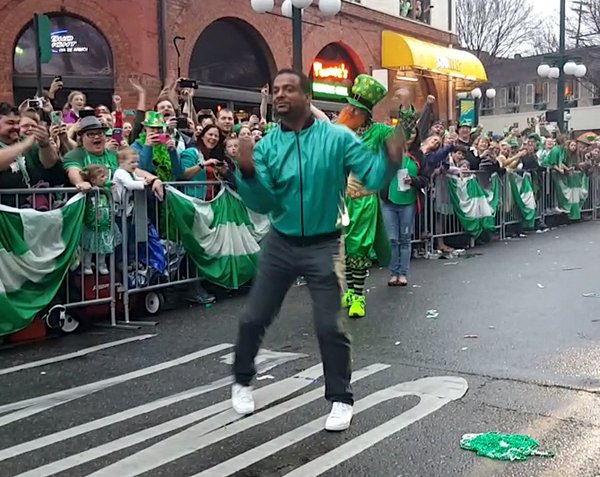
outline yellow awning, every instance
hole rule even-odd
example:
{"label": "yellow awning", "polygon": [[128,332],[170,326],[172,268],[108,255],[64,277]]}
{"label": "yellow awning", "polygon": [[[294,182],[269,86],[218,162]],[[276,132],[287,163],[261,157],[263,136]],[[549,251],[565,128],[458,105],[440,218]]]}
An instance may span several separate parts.
{"label": "yellow awning", "polygon": [[487,75],[484,67],[480,60],[474,55],[465,51],[441,46],[404,35],[390,31],[384,31],[382,41],[382,67],[390,69],[417,69],[477,82],[487,81]]}

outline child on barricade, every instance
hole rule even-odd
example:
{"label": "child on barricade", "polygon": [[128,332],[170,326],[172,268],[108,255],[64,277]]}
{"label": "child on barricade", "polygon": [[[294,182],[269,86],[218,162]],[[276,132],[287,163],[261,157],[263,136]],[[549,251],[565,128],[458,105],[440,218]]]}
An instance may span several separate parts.
{"label": "child on barricade", "polygon": [[122,232],[125,225],[127,228],[127,252],[129,257],[134,256],[135,252],[136,239],[134,231],[133,222],[134,204],[132,191],[143,190],[150,185],[147,180],[135,175],[134,171],[139,167],[139,157],[137,153],[134,149],[128,147],[119,151],[117,155],[118,157],[119,167],[115,172],[113,178],[113,195],[116,207],[116,220],[119,228]]}
{"label": "child on barricade", "polygon": [[[112,204],[109,195],[99,192],[91,191],[88,195],[86,201],[86,208],[82,233],[83,265],[83,275],[93,275],[93,258],[96,254],[96,267],[99,275],[109,275],[109,270],[106,263],[107,255],[114,253],[115,247],[121,243],[121,235],[119,229],[114,226],[111,215]],[[93,164],[86,167],[81,173],[84,180],[100,190],[110,187],[108,179],[108,170],[104,165]]]}

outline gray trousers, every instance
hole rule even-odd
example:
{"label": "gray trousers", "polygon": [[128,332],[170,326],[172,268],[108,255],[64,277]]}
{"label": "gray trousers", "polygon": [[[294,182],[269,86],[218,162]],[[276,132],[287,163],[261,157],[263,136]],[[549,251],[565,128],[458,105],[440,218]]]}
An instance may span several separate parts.
{"label": "gray trousers", "polygon": [[351,348],[349,335],[342,328],[340,317],[341,301],[341,291],[339,279],[339,265],[344,259],[340,257],[341,243],[339,238],[331,237],[317,243],[306,242],[301,244],[272,230],[262,243],[262,250],[257,275],[240,321],[238,337],[235,352],[234,375],[237,383],[245,386],[249,385],[256,372],[254,361],[267,329],[278,313],[286,294],[299,276],[304,276],[313,302],[313,316],[323,364],[325,381],[325,398],[329,401],[353,404],[353,397],[350,383],[351,375]]}

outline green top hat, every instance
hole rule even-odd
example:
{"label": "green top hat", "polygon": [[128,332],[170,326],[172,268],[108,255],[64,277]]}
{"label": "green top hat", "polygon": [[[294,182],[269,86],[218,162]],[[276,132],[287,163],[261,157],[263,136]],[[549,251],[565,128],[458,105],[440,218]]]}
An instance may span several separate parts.
{"label": "green top hat", "polygon": [[153,128],[164,128],[167,126],[163,116],[161,113],[154,111],[147,111],[144,122],[142,124],[145,126]]}
{"label": "green top hat", "polygon": [[380,102],[387,94],[387,89],[370,75],[362,74],[357,76],[351,91],[352,95],[347,98],[348,103],[356,107],[366,111],[370,114],[374,106]]}

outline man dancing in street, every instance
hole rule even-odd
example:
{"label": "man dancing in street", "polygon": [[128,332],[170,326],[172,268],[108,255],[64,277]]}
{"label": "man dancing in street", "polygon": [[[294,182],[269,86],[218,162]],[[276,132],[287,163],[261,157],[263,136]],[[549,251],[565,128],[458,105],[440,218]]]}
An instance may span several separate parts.
{"label": "man dancing in street", "polygon": [[250,382],[256,373],[254,362],[266,330],[279,311],[286,294],[298,276],[304,276],[313,300],[314,319],[323,365],[325,381],[325,398],[333,404],[325,425],[326,430],[341,431],[349,427],[353,412],[353,396],[351,388],[351,350],[349,337],[342,328],[340,320],[341,290],[335,267],[342,252],[340,246],[339,211],[348,173],[352,173],[370,190],[379,190],[395,172],[404,152],[404,138],[393,135],[377,152],[369,151],[348,128],[314,119],[310,109],[312,84],[306,75],[292,70],[282,70],[275,78],[273,87],[274,109],[281,122],[254,148],[251,140],[240,139],[238,190],[247,206],[258,213],[269,214],[272,225],[271,231],[264,241],[256,278],[240,321],[234,364],[235,383],[232,388],[232,406],[239,414],[251,414],[255,408]]}

